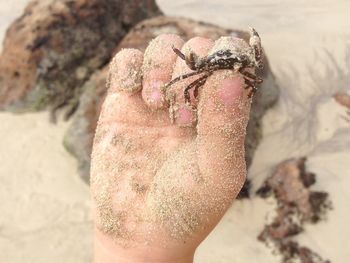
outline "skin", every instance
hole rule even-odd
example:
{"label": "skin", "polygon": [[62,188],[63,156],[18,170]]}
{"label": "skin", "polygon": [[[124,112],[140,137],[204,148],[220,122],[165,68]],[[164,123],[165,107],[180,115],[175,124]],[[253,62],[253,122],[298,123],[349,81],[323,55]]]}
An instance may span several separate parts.
{"label": "skin", "polygon": [[194,251],[220,220],[239,192],[246,178],[246,168],[244,158],[244,141],[251,100],[247,95],[249,91],[242,88],[243,82],[240,75],[228,70],[219,70],[210,77],[200,91],[198,101],[192,99],[193,107],[184,104],[183,89],[199,76],[197,76],[175,83],[171,90],[176,95],[175,120],[173,124],[169,117],[169,105],[161,87],[176,76],[190,72],[188,67],[172,50],[172,44],[184,52],[190,49],[200,56],[206,56],[210,50],[221,48],[222,43],[203,38],[196,37],[186,43],[176,35],[161,35],[151,42],[144,54],[136,50],[126,49],[117,54],[110,68],[110,80],[108,94],[103,105],[94,141],[91,171],[91,190],[95,208],[95,262],[103,263],[146,262],[156,262],[182,263],[193,262]]}

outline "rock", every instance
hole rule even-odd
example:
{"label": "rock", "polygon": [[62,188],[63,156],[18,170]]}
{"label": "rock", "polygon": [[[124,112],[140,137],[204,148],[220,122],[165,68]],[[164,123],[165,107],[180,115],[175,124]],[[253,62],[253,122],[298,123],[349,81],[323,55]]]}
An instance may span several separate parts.
{"label": "rock", "polygon": [[[93,77],[84,87],[85,92],[81,98],[79,109],[65,138],[65,146],[78,158],[82,178],[87,182],[89,179],[89,169],[91,146],[97,118],[99,114],[101,103],[105,94],[105,81],[108,69],[106,67],[100,71],[95,73]],[[193,37],[198,36],[206,37],[216,39],[224,35],[231,35],[248,40],[249,34],[242,31],[226,29],[209,24],[194,21],[182,18],[174,18],[162,16],[143,21],[134,27],[115,48],[114,53],[118,52],[121,48],[136,48],[144,51],[150,40],[160,34],[167,33],[172,33],[180,35],[183,39],[187,40]],[[266,59],[264,71],[260,73],[264,79],[261,89],[257,93],[254,98],[249,124],[247,129],[246,150],[246,158],[248,166],[250,165],[256,148],[261,138],[262,133],[260,124],[262,117],[268,108],[272,106],[278,97],[279,91],[267,60]],[[246,188],[245,195],[249,195]]]}
{"label": "rock", "polygon": [[6,34],[3,51],[0,57],[0,105],[1,109],[16,111],[42,110],[48,108],[54,113],[58,108],[67,107],[67,117],[76,109],[82,90],[83,84],[89,79],[91,74],[109,62],[112,52],[116,45],[136,23],[146,18],[161,14],[154,1],[142,0],[133,0],[127,1],[113,0],[36,0],[30,2],[22,15],[11,25]]}
{"label": "rock", "polygon": [[292,240],[292,237],[302,232],[304,224],[308,222],[315,223],[319,221],[330,206],[327,193],[319,191],[312,191],[309,187],[316,182],[316,175],[306,171],[305,166],[306,158],[299,158],[284,161],[278,165],[273,173],[258,191],[258,195],[265,198],[273,194],[277,201],[276,215],[272,222],[264,227],[258,238],[260,241],[264,242],[268,245],[272,243],[281,254],[283,258],[283,262],[292,262],[293,259],[303,263],[327,263],[328,261],[323,259],[315,252],[306,247],[300,245],[296,242]]}
{"label": "rock", "polygon": [[77,158],[78,162],[78,167],[79,173],[84,180],[84,181],[89,182],[90,157],[94,133],[97,123],[101,106],[103,102],[106,92],[106,79],[108,72],[108,67],[106,67],[101,70],[94,73],[88,82],[83,87],[84,91],[80,99],[80,105],[74,116],[72,124],[66,134],[63,142],[65,147],[71,154]]}

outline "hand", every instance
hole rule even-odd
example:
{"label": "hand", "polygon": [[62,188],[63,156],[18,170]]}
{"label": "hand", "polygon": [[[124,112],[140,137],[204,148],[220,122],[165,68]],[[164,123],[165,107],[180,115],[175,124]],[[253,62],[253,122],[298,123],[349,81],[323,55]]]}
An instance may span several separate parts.
{"label": "hand", "polygon": [[[185,43],[176,35],[161,35],[150,43],[145,53],[132,49],[124,49],[116,55],[111,64],[109,90],[102,109],[94,141],[91,171],[91,186],[94,205],[96,232],[95,262],[182,262],[192,262],[195,250],[220,220],[239,192],[245,180],[246,170],[244,155],[244,142],[251,101],[247,95],[250,91],[243,88],[244,82],[240,75],[230,70],[220,70],[215,72],[200,89],[198,103],[191,93],[192,108],[184,103],[183,89],[199,76],[195,76],[178,82],[163,93],[162,87],[173,78],[191,71],[182,59],[173,52],[172,46],[181,50],[185,54],[190,50],[202,57],[207,55],[209,51],[232,47],[236,45],[246,45],[243,41],[228,37],[219,39],[216,43],[208,39],[197,37]],[[169,118],[169,99],[174,92],[176,101],[170,110],[174,114],[175,124]]]}

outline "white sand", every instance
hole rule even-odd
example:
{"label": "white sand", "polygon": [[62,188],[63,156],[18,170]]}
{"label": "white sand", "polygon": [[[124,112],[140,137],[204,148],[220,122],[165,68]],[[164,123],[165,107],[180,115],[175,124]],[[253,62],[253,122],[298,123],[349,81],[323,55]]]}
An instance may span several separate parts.
{"label": "white sand", "polygon": [[88,187],[81,182],[76,173],[76,162],[64,149],[61,142],[67,124],[61,124],[54,126],[48,123],[48,114],[27,114],[20,116],[14,116],[10,114],[2,113],[0,117],[1,126],[0,135],[2,139],[0,143],[0,186],[1,213],[0,222],[0,262],[72,262],[88,262],[91,255],[91,249],[87,249],[92,245],[91,235],[92,227]]}
{"label": "white sand", "polygon": [[[350,2],[346,0],[274,1],[249,0],[239,5],[237,1],[225,0],[216,1],[160,0],[159,4],[167,14],[186,16],[229,27],[245,28],[249,25],[255,26],[260,34],[282,92],[280,101],[264,118],[264,138],[256,154],[250,174],[256,189],[278,162],[287,158],[309,155],[308,169],[317,174],[317,182],[314,188],[329,192],[335,210],[328,212],[328,219],[316,225],[309,225],[297,240],[320,253],[323,257],[337,263],[349,262],[350,250],[346,248],[350,234],[349,186],[350,182],[350,123],[345,119],[350,117],[345,108],[338,105],[330,96],[340,89],[350,90],[350,85],[346,80],[322,75],[329,62],[324,52],[325,47],[332,54],[339,65],[345,67],[344,54],[346,46],[350,47],[350,18]],[[67,124],[62,123],[57,126],[49,125],[47,113],[16,115],[0,112],[0,162],[0,197],[2,201],[0,207],[0,262],[18,263],[27,262],[88,262],[91,257],[91,223],[88,188],[78,179],[75,160],[64,151],[61,142]],[[263,200],[255,197],[250,200],[236,201],[219,225],[197,251],[195,263],[230,263],[235,262],[268,263],[279,262],[279,258],[256,239],[268,217],[272,216],[274,205],[273,200]],[[0,1],[0,40],[6,27],[21,12],[26,0]],[[312,80],[306,67],[312,64],[312,75],[318,79]]]}

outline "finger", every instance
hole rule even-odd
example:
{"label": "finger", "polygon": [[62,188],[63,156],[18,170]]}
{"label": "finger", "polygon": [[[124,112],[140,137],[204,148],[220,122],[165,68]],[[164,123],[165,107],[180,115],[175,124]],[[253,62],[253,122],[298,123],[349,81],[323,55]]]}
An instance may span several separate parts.
{"label": "finger", "polygon": [[143,101],[141,93],[142,86],[142,82],[141,78],[142,74],[143,54],[141,51],[134,49],[124,49],[116,54],[110,65],[107,84],[109,89],[101,110],[99,121],[105,123],[111,124],[113,122],[117,122],[128,123],[138,125],[143,125],[147,124],[154,125],[163,124],[170,121],[166,113],[156,112],[152,112]]}
{"label": "finger", "polygon": [[172,45],[176,48],[180,48],[183,44],[183,40],[179,36],[170,34],[165,34],[159,36],[151,41],[145,52],[143,66],[143,83],[142,96],[145,102],[149,107],[153,109],[157,109],[162,108],[166,106],[166,102],[165,98],[164,93],[161,89],[165,84],[171,80],[171,76],[173,69],[173,65],[175,62],[177,56],[172,49]]}
{"label": "finger", "polygon": [[[195,109],[196,103],[196,99],[194,93],[195,86],[189,90],[189,93],[191,101],[190,105],[185,103],[185,99],[184,92],[185,88],[187,87],[196,80],[200,78],[203,75],[199,75],[191,77],[179,81],[170,86],[168,92],[173,92],[175,97],[175,101],[173,106],[174,108],[174,118],[176,123],[180,126],[190,126],[194,124],[196,120],[196,113]],[[214,43],[211,39],[200,37],[196,37],[191,39],[183,46],[181,51],[185,56],[189,56],[191,52],[199,57],[204,57],[208,54],[209,50],[213,47]],[[172,79],[184,75],[188,73],[193,72],[182,57],[178,57],[173,72]]]}
{"label": "finger", "polygon": [[141,77],[142,73],[141,69],[143,61],[143,53],[136,49],[123,49],[115,55],[110,64],[108,84],[109,88],[109,92],[115,92],[119,91],[124,92],[131,94],[135,93],[141,90],[142,85],[141,81]]}
{"label": "finger", "polygon": [[[248,96],[249,91],[244,89],[244,81],[241,75],[231,70],[219,70],[209,77],[202,90],[198,107],[197,143],[198,149],[198,162],[203,174],[214,177],[219,176],[216,180],[221,180],[224,184],[223,190],[227,190],[231,196],[236,196],[244,182],[246,173],[246,169],[244,157],[244,141],[250,108],[251,100]],[[240,47],[250,48],[245,42],[229,37],[218,39],[211,53],[226,48],[234,49],[238,45]]]}

